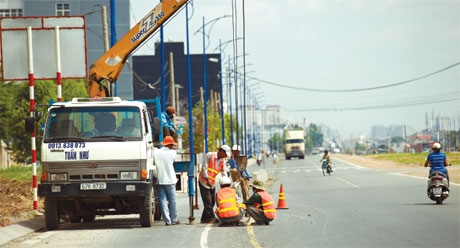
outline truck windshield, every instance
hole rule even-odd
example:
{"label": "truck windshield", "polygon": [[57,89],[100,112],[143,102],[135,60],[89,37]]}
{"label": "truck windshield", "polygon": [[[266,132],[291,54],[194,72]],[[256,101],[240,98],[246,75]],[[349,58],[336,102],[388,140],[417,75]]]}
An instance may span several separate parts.
{"label": "truck windshield", "polygon": [[142,131],[140,110],[135,107],[69,107],[67,108],[55,108],[50,110],[46,123],[44,137],[44,142],[53,142],[57,140],[64,141],[66,140],[73,141],[81,140],[86,141],[99,141],[102,139],[107,139],[113,141],[118,141],[141,140],[141,129]]}
{"label": "truck windshield", "polygon": [[298,143],[302,143],[305,141],[302,139],[288,139],[290,140],[286,140],[285,143],[289,144]]}

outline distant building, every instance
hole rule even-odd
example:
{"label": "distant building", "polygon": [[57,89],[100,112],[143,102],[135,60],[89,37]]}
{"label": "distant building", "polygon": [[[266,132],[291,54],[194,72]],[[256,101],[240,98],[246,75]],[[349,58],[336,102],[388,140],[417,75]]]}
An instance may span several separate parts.
{"label": "distant building", "polygon": [[391,137],[403,137],[405,136],[404,129],[404,125],[392,125],[388,126],[380,125],[374,125],[376,126],[371,126],[371,131],[370,138],[375,139],[385,139]]}

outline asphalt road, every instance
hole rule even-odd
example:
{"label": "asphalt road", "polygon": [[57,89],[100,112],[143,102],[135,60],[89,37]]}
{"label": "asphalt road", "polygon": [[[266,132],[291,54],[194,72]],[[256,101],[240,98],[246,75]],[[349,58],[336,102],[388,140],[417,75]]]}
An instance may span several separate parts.
{"label": "asphalt road", "polygon": [[[202,209],[192,211],[198,223],[189,224],[189,199],[186,192],[178,192],[181,225],[166,227],[162,221],[157,221],[152,228],[141,228],[137,216],[109,217],[97,218],[94,223],[62,224],[59,230],[53,231],[40,230],[10,241],[2,247],[113,247],[456,247],[460,247],[460,186],[451,184],[451,196],[440,206],[426,197],[426,179],[404,176],[390,172],[376,171],[333,160],[334,171],[331,176],[323,176],[320,168],[319,155],[299,160],[281,161],[276,165],[268,158],[262,166],[252,165],[248,169],[253,173],[265,168],[269,176],[276,179],[275,184],[269,185],[268,190],[278,203],[281,183],[286,197],[287,209],[278,209],[278,218],[268,226],[254,226],[220,227],[216,225],[198,224]],[[197,206],[201,206],[200,198]]]}

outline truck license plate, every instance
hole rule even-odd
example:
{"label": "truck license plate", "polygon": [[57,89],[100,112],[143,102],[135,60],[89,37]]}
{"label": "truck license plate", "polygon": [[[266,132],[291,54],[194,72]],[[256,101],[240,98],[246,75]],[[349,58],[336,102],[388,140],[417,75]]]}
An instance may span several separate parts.
{"label": "truck license plate", "polygon": [[104,182],[97,182],[95,183],[81,183],[80,185],[80,189],[83,190],[97,190],[106,189],[106,183]]}

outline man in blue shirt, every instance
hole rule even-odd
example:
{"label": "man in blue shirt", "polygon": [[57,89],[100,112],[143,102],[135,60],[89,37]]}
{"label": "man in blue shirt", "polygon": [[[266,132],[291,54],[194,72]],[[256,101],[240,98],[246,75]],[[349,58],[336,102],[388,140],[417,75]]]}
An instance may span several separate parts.
{"label": "man in blue shirt", "polygon": [[161,115],[161,124],[163,128],[163,137],[169,136],[173,137],[175,142],[177,142],[177,128],[174,124],[173,119],[176,112],[174,107],[170,106],[166,108],[166,110]]}
{"label": "man in blue shirt", "polygon": [[[235,169],[239,170],[236,158],[240,156],[241,151],[241,147],[238,145],[234,145],[232,148],[232,156],[233,157],[229,158],[228,163],[230,165],[230,169]],[[247,170],[247,168],[246,168],[242,171],[240,171],[241,177],[243,177],[245,179],[249,180],[252,178]]]}
{"label": "man in blue shirt", "polygon": [[425,167],[430,166],[430,175],[434,172],[440,172],[444,173],[447,177],[449,181],[448,172],[446,168],[448,165],[447,159],[445,154],[439,150],[441,150],[441,145],[438,143],[434,143],[432,147],[433,152],[429,154],[425,162]]}

